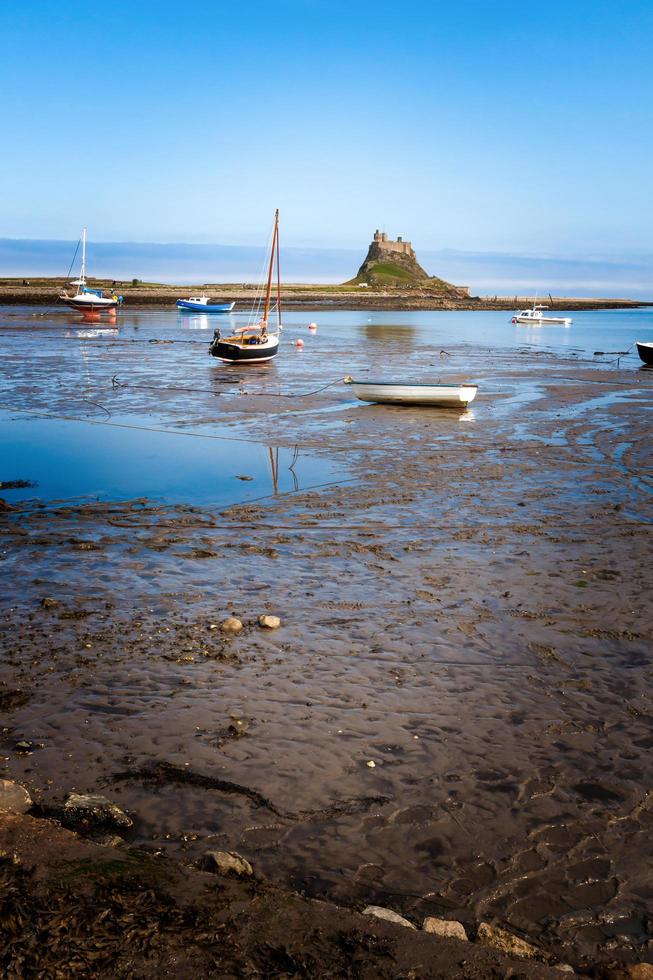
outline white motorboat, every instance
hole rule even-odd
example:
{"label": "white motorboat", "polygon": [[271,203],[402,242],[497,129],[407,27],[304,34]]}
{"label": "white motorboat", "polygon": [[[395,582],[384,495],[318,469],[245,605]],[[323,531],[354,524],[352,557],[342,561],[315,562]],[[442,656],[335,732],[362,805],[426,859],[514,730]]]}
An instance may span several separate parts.
{"label": "white motorboat", "polygon": [[543,312],[549,308],[545,306],[534,304],[532,308],[519,311],[512,319],[512,323],[523,323],[538,326],[544,324],[556,324],[566,326],[570,326],[573,320],[568,317],[555,317],[545,316]]}
{"label": "white motorboat", "polygon": [[69,284],[77,287],[76,293],[70,295],[65,288],[58,297],[67,305],[84,313],[99,313],[103,311],[116,309],[122,303],[122,297],[115,294],[105,297],[102,290],[88,288],[86,284],[86,227],[82,232],[82,265],[80,277]]}
{"label": "white motorboat", "polygon": [[351,385],[354,393],[360,401],[388,404],[456,408],[464,408],[473,401],[477,393],[477,386],[468,384],[420,384],[373,381],[359,381],[347,376],[345,383]]}

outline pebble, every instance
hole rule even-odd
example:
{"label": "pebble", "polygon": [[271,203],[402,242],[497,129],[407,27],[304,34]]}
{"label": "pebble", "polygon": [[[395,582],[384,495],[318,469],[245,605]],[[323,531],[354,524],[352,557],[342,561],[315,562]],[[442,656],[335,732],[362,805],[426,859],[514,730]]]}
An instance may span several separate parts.
{"label": "pebble", "polygon": [[94,826],[109,826],[127,828],[133,826],[133,820],[115,804],[102,795],[90,794],[85,795],[70,793],[64,804],[62,814],[62,822],[71,827],[81,826],[85,827]]}
{"label": "pebble", "polygon": [[247,734],[248,727],[247,723],[244,719],[232,716],[232,719],[228,727],[228,731],[231,737],[237,738],[242,737]]}
{"label": "pebble", "polygon": [[0,779],[0,812],[18,814],[24,814],[32,807],[32,801],[30,795],[24,787],[10,780]]}
{"label": "pebble", "polygon": [[41,607],[46,609],[55,607],[59,605],[59,601],[51,597],[44,597],[41,601]]}
{"label": "pebble", "polygon": [[204,860],[204,867],[208,870],[213,870],[225,875],[229,874],[233,874],[239,877],[249,877],[253,876],[253,869],[250,863],[244,858],[235,852],[228,852],[216,850],[210,850],[205,853]]}
{"label": "pebble", "polygon": [[34,743],[30,740],[25,739],[21,739],[15,743],[15,750],[21,753],[31,753],[35,747]]}
{"label": "pebble", "polygon": [[481,923],[478,930],[477,939],[482,944],[512,955],[523,958],[534,958],[540,955],[540,951],[530,944],[516,936],[504,930],[486,923]]}
{"label": "pebble", "polygon": [[416,931],[416,926],[411,922],[396,912],[386,908],[370,905],[363,910],[363,914],[385,920],[411,929]]}
{"label": "pebble", "polygon": [[274,615],[268,615],[264,614],[259,616],[258,621],[259,625],[266,628],[271,629],[276,629],[280,627],[281,621],[279,617]]}
{"label": "pebble", "polygon": [[374,768],[376,767],[376,763],[372,760],[368,760],[370,761],[367,761],[366,766],[369,768]]}
{"label": "pebble", "polygon": [[234,634],[240,633],[243,628],[243,623],[235,617],[229,617],[220,623],[220,630],[225,633]]}
{"label": "pebble", "polygon": [[464,941],[469,941],[464,926],[458,920],[448,920],[435,917],[428,917],[424,919],[423,930],[430,933],[444,937],[458,939]]}

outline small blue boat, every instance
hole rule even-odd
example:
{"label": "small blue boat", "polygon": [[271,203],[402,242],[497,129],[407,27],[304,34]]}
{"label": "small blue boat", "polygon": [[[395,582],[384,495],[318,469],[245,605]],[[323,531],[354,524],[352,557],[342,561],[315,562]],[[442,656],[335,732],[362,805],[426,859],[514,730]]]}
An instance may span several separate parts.
{"label": "small blue boat", "polygon": [[210,304],[208,296],[200,296],[198,297],[190,297],[188,300],[178,299],[176,304],[179,309],[205,313],[228,313],[232,311],[236,302],[216,304]]}

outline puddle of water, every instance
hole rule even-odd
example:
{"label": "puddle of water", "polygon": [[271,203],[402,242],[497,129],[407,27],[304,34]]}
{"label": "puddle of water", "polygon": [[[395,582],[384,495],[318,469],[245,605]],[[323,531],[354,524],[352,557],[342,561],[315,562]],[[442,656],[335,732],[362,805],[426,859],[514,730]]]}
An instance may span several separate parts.
{"label": "puddle of water", "polygon": [[162,502],[209,504],[222,506],[338,481],[347,477],[340,465],[319,457],[299,455],[295,450],[206,434],[189,434],[72,420],[67,421],[16,415],[4,412],[0,414],[0,440],[3,450],[0,466],[0,482],[28,480],[33,486],[3,490],[1,494],[9,502],[24,500],[54,501],[76,499],[122,500],[143,497]]}

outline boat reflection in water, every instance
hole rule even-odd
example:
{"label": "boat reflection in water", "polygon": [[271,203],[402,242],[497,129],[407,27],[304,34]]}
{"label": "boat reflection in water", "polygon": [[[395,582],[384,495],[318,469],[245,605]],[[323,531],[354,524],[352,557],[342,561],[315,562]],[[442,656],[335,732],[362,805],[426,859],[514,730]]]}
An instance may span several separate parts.
{"label": "boat reflection in water", "polygon": [[417,333],[416,328],[409,324],[377,323],[369,323],[359,325],[358,328],[361,332],[367,341],[386,344],[393,341],[406,346],[406,352],[414,350]]}
{"label": "boat reflection in water", "polygon": [[[178,316],[178,323],[181,329],[186,330],[207,330],[215,327],[215,319],[207,314],[182,312],[180,308]],[[235,318],[229,314],[224,314],[220,319],[220,323],[226,323],[230,331],[235,329]]]}
{"label": "boat reflection in water", "polygon": [[67,331],[64,337],[78,339],[86,339],[109,338],[119,336],[119,331],[117,327],[79,329],[72,331]]}

